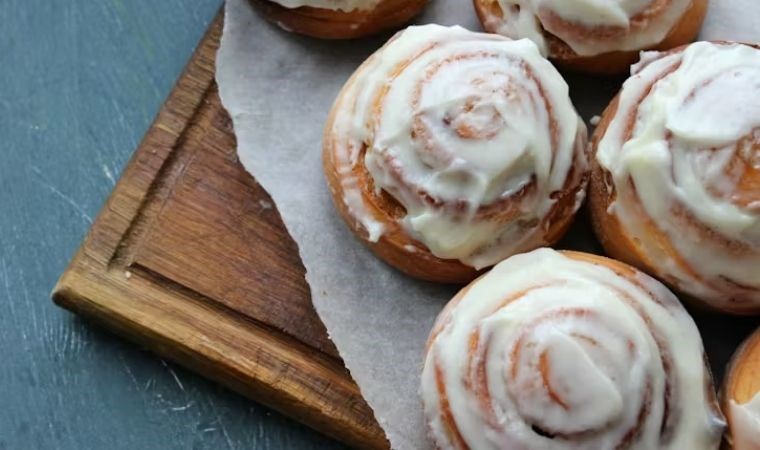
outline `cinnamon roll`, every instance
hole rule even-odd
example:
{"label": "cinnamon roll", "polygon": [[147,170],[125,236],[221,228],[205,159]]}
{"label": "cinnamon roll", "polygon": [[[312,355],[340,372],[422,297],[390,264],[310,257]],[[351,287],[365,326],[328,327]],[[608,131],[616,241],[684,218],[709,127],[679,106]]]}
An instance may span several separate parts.
{"label": "cinnamon roll", "polygon": [[698,329],[676,297],[659,282],[623,263],[590,254],[542,249],[511,257],[463,289],[440,313],[429,338],[420,389],[430,436],[440,450],[456,449],[553,450],[579,449],[702,450],[718,448],[725,423],[718,407]]}
{"label": "cinnamon roll", "polygon": [[721,403],[729,425],[727,439],[733,450],[760,450],[760,327],[748,338],[736,352],[728,368],[721,393]]}
{"label": "cinnamon roll", "polygon": [[699,42],[667,53],[645,53],[617,97],[605,111],[592,140],[594,156],[590,199],[593,223],[599,238],[609,254],[649,272],[700,303],[725,312],[748,314],[760,314],[760,82],[760,50],[744,44]]}
{"label": "cinnamon roll", "polygon": [[705,17],[708,0],[620,0],[616,1],[564,0],[473,0],[480,20],[486,30],[514,38],[529,38],[536,42],[542,53],[561,65],[580,71],[606,74],[626,72],[631,64],[637,60],[639,50],[650,49],[666,50],[692,41],[696,36]]}
{"label": "cinnamon roll", "polygon": [[567,83],[529,40],[514,41],[500,36],[471,32],[459,27],[426,26],[408,28],[400,33],[365,62],[344,86],[330,113],[324,136],[324,170],[336,207],[351,229],[383,260],[414,277],[441,282],[467,282],[480,270],[510,255],[555,242],[563,234],[584,197],[587,174],[586,129],[569,100]]}
{"label": "cinnamon roll", "polygon": [[285,30],[323,39],[345,39],[361,37],[402,26],[423,10],[429,0],[250,0],[253,5],[269,20]]}

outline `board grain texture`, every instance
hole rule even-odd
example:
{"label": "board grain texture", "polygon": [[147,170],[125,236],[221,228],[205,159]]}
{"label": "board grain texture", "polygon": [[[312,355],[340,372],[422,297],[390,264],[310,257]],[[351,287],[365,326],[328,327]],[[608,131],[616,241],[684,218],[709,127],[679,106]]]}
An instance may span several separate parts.
{"label": "board grain texture", "polygon": [[388,442],[339,357],[311,303],[296,245],[289,237],[269,196],[238,163],[230,119],[220,103],[214,79],[215,56],[221,34],[222,16],[215,18],[189,63],[70,264],[52,292],[56,304],[97,321],[165,357],[202,374],[352,446],[367,448],[387,448]]}

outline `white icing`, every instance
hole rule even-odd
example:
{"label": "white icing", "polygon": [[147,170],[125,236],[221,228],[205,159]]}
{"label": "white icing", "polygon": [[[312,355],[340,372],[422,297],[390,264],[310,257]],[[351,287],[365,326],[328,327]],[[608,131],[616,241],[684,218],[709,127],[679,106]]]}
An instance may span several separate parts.
{"label": "white icing", "polygon": [[[640,241],[643,250],[666,278],[684,291],[722,308],[733,301],[745,302],[731,307],[760,308],[760,210],[731,202],[731,192],[737,187],[737,180],[728,169],[728,164],[737,152],[755,152],[744,159],[757,161],[760,134],[760,51],[744,45],[719,45],[702,42],[693,44],[681,53],[645,55],[646,62],[634,68],[634,75],[624,83],[619,99],[618,113],[611,122],[599,144],[596,157],[601,166],[610,172],[618,195],[610,210],[630,234]],[[679,254],[700,276],[696,277],[684,270],[655,242],[649,240],[644,220],[650,220],[666,234]],[[722,240],[703,239],[695,230],[685,227],[679,215],[673,213],[674,205],[683,208],[701,223],[721,237],[743,246],[745,251],[731,251]],[[630,111],[638,110],[632,136],[624,143],[624,135]],[[733,290],[724,286],[725,277],[743,286],[737,299],[728,294]],[[754,143],[737,149],[737,141],[754,134]],[[639,216],[635,202],[640,202],[646,212],[646,218]],[[661,76],[675,64],[681,64],[674,72]],[[635,190],[630,186],[629,179],[635,184]]]}
{"label": "white icing", "polygon": [[731,399],[729,407],[730,425],[730,433],[732,440],[733,450],[760,450],[760,392],[757,392],[749,402],[740,405]]}
{"label": "white icing", "polygon": [[[436,380],[436,366],[442,377],[446,399],[461,437],[469,448],[482,450],[503,448],[559,450],[616,448],[637,422],[643,406],[647,408],[639,432],[626,449],[653,450],[717,450],[724,426],[713,407],[705,386],[709,375],[704,363],[702,342],[696,326],[674,295],[658,282],[638,272],[628,279],[603,266],[573,259],[551,249],[540,249],[508,258],[469,286],[458,303],[448,305],[436,322],[422,372],[421,393],[431,436],[441,450],[461,447],[452,441],[442,419],[442,399]],[[669,405],[672,423],[664,438],[661,434],[667,378],[662,356],[669,360],[672,395]],[[555,434],[553,439],[536,432],[534,427]],[[540,368],[543,363],[548,368],[545,382]],[[490,397],[492,407],[488,407],[480,400]],[[487,394],[476,386],[487,385]],[[647,389],[652,395],[646,400]]]}
{"label": "white icing", "polygon": [[[549,50],[544,34],[544,30],[554,34],[578,54],[584,56],[591,56],[613,51],[627,51],[644,49],[659,44],[691,5],[692,0],[672,0],[662,12],[656,15],[642,28],[631,29],[631,19],[651,5],[651,0],[497,0],[504,17],[488,16],[485,25],[498,33],[514,38],[528,38],[536,42],[543,54],[547,55]],[[584,28],[603,27],[615,27],[621,29],[620,36],[591,36],[586,33],[572,34],[552,26],[546,19],[549,14],[554,14],[564,21]]]}
{"label": "white icing", "polygon": [[270,0],[287,8],[296,8],[305,6],[324,9],[337,10],[348,12],[355,10],[370,10],[377,6],[382,0]]}
{"label": "white icing", "polygon": [[[585,127],[570,102],[566,82],[529,40],[512,41],[499,36],[471,32],[459,27],[426,26],[408,28],[375,54],[357,72],[336,101],[334,127],[326,132],[333,145],[348,211],[369,231],[371,241],[379,238],[383,231],[382,224],[368,212],[352,170],[360,161],[360,149],[367,144],[364,163],[378,190],[385,190],[404,206],[408,214],[399,222],[409,234],[429,248],[437,257],[457,259],[477,268],[488,266],[514,253],[544,244],[540,223],[556,203],[549,194],[579,185],[585,172]],[[479,207],[507,201],[532,182],[536,189],[515,203],[521,207],[511,218],[480,216]],[[557,138],[552,143],[549,114],[544,99],[551,105]],[[567,180],[574,165],[574,179]]]}

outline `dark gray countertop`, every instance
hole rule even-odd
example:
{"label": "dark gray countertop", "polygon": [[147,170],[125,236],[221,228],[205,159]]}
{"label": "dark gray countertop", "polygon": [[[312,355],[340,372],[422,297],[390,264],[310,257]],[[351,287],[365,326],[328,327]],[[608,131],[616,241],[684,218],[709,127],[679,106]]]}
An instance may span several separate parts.
{"label": "dark gray countertop", "polygon": [[4,0],[0,6],[0,146],[0,383],[0,449],[164,449],[333,448],[337,444],[300,425],[171,364],[55,307],[48,298],[52,287],[81,240],[201,36],[221,4],[221,0],[89,0]]}

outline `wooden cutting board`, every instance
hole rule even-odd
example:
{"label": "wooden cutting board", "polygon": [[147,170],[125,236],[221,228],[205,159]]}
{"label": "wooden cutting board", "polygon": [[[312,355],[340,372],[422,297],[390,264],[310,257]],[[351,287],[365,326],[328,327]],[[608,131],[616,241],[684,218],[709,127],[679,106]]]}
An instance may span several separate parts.
{"label": "wooden cutting board", "polygon": [[350,445],[365,448],[388,448],[387,440],[346,369],[313,308],[296,244],[287,233],[272,200],[238,162],[231,122],[220,102],[214,78],[215,58],[222,30],[221,13],[210,27],[81,246],[53,291],[56,304],[99,322],[165,357],[200,373]]}

